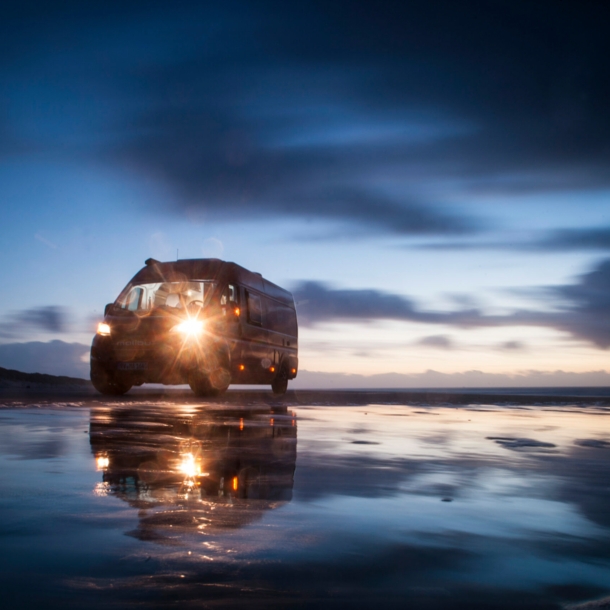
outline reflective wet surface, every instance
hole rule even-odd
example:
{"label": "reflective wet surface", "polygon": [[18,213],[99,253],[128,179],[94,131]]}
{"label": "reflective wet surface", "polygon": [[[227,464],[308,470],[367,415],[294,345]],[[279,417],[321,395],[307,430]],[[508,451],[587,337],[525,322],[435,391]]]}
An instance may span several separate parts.
{"label": "reflective wet surface", "polygon": [[0,582],[5,608],[220,607],[560,608],[610,596],[610,408],[602,407],[403,406],[301,407],[183,404],[126,400],[122,402],[0,409]]}

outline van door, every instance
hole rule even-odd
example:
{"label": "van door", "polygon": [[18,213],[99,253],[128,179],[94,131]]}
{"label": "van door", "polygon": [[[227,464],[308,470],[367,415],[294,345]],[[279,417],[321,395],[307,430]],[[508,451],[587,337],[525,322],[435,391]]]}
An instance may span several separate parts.
{"label": "van door", "polygon": [[247,351],[247,365],[250,372],[254,377],[253,381],[259,382],[267,382],[273,374],[270,369],[273,365],[273,347],[269,341],[269,333],[266,327],[266,315],[263,296],[251,290],[245,289],[245,309],[247,333],[243,337],[248,339]]}

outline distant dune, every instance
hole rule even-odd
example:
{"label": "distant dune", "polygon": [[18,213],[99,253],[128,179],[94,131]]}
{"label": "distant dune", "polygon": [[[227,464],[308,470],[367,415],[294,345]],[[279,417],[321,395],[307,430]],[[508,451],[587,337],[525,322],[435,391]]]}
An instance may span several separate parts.
{"label": "distant dune", "polygon": [[37,373],[26,373],[19,371],[0,367],[0,387],[22,387],[29,384],[40,385],[65,386],[79,386],[86,387],[91,385],[90,380],[65,376],[59,376]]}

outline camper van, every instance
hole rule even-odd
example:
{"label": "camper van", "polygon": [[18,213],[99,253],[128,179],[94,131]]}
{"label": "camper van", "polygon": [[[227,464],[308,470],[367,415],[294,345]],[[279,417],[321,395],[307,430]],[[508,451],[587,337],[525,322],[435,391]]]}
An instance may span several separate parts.
{"label": "camper van", "polygon": [[236,264],[215,259],[196,259],[162,262],[149,258],[112,304],[106,305],[104,321],[99,323],[91,347],[91,380],[95,388],[103,394],[124,395],[132,386],[147,383],[176,384],[188,383],[195,394],[202,396],[218,395],[226,390],[230,384],[269,384],[276,395],[285,394],[288,381],[296,377],[298,368],[298,332],[295,306],[292,294],[262,277]]}

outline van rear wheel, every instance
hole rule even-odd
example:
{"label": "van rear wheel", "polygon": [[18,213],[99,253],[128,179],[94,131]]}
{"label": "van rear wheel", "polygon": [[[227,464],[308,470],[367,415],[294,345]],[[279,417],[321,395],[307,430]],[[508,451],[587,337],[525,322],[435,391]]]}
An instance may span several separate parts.
{"label": "van rear wheel", "polygon": [[288,379],[284,372],[280,372],[274,379],[271,385],[273,394],[280,396],[285,394],[287,390],[288,384]]}
{"label": "van rear wheel", "polygon": [[190,375],[188,381],[190,387],[193,392],[196,396],[205,397],[213,395],[212,388],[208,376],[198,371],[193,371]]}

